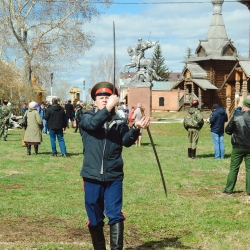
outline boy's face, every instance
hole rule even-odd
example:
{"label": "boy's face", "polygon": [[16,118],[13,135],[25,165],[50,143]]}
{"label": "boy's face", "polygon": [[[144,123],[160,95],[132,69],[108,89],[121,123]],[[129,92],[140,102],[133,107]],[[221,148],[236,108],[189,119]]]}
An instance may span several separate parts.
{"label": "boy's face", "polygon": [[95,103],[94,101],[96,107],[100,110],[102,110],[106,105],[109,98],[109,96],[96,96],[96,98]]}

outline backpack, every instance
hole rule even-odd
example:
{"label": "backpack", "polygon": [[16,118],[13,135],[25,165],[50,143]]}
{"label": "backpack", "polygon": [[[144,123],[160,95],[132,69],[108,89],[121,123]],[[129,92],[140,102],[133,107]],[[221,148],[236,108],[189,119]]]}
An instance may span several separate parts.
{"label": "backpack", "polygon": [[191,128],[200,129],[203,127],[204,121],[202,118],[199,122],[199,120],[197,120],[197,116],[196,112],[193,112],[191,115],[188,111],[186,115],[184,118],[183,124],[184,124],[185,129]]}

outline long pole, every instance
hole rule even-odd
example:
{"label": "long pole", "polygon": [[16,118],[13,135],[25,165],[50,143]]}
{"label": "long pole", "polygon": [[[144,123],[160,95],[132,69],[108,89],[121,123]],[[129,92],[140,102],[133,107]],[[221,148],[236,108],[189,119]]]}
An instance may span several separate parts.
{"label": "long pole", "polygon": [[[162,181],[164,190],[165,192],[166,198],[167,196],[167,190],[164,178],[162,169],[160,163],[155,146],[153,140],[152,135],[151,137],[151,133],[148,126],[147,130],[154,152],[158,165]],[[115,24],[113,20],[113,36],[114,52],[114,80],[113,93],[115,93],[115,63],[116,65],[115,61],[116,55],[115,51],[116,53],[115,38]]]}
{"label": "long pole", "polygon": [[113,92],[115,95],[115,88],[116,76],[115,72],[116,74],[116,48],[115,33],[115,24],[113,20],[113,36],[114,52],[114,70],[113,75],[114,73],[113,80]]}
{"label": "long pole", "polygon": [[158,166],[160,173],[163,186],[166,197],[167,197],[167,191],[166,184],[165,182],[163,173],[160,163],[157,152],[155,146],[154,142],[153,141],[153,137],[152,139],[151,133],[149,128],[148,126],[147,130],[151,143],[151,144],[153,148],[154,153],[156,158],[156,160],[158,164]]}

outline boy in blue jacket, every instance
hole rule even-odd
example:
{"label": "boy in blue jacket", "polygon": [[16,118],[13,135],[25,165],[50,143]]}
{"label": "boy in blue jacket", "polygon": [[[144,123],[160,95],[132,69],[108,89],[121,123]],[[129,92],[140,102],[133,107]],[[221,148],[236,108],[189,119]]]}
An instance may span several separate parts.
{"label": "boy in blue jacket", "polygon": [[125,121],[120,116],[115,113],[115,108],[119,102],[118,92],[116,88],[113,94],[114,85],[106,81],[95,84],[91,91],[91,96],[94,101],[96,108],[85,112],[81,118],[80,124],[84,149],[84,157],[82,169],[80,174],[83,178],[84,182],[85,200],[85,206],[89,220],[87,223],[92,240],[93,245],[95,250],[101,250],[106,249],[105,239],[103,231],[104,223],[104,211],[109,220],[110,230],[110,249],[123,249],[123,236],[124,226],[123,222],[125,218],[122,212],[122,183],[124,176],[123,169],[122,146],[129,147],[133,145],[137,139],[141,128],[147,128],[150,123],[149,117],[144,117],[133,125],[130,129]]}

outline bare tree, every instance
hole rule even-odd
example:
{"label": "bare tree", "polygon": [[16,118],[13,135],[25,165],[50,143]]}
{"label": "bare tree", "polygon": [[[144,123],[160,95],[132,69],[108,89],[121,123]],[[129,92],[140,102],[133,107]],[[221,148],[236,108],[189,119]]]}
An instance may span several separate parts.
{"label": "bare tree", "polygon": [[[105,81],[113,83],[114,79],[114,57],[111,55],[110,54],[106,55],[103,54],[99,56],[99,59],[97,64],[92,64],[91,67],[88,78],[90,83],[94,84],[101,81]],[[119,77],[119,71],[118,69],[122,67],[120,65],[119,67],[119,62],[116,61],[116,75],[115,80],[116,78],[116,82],[115,84],[117,85]]]}
{"label": "bare tree", "polygon": [[0,30],[2,38],[0,40],[0,48],[4,54],[4,58],[11,60],[17,65],[23,68],[23,82],[27,85],[31,85],[31,75],[32,73],[42,81],[46,85],[49,81],[50,72],[64,72],[66,68],[73,67],[80,56],[94,44],[93,33],[84,32],[83,27],[84,22],[89,22],[95,16],[99,15],[99,6],[108,7],[112,0],[105,0],[96,6],[95,2],[84,0],[43,1],[35,0],[0,0]]}
{"label": "bare tree", "polygon": [[66,81],[60,81],[59,83],[54,85],[53,88],[53,93],[60,98],[63,102],[67,100],[67,95],[68,97],[70,87],[70,83]]}

